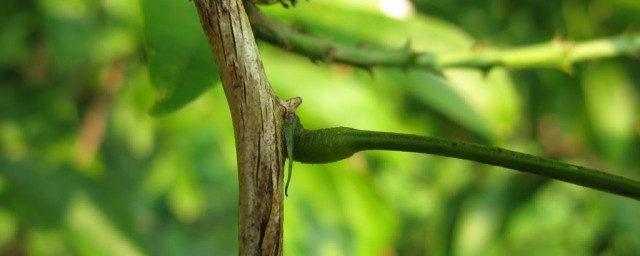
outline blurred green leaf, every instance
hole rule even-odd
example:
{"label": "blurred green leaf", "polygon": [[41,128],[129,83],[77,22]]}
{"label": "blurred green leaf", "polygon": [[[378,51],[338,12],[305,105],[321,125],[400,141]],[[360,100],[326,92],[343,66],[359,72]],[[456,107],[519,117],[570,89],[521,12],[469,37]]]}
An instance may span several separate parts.
{"label": "blurred green leaf", "polygon": [[12,64],[17,64],[24,60],[28,57],[29,51],[27,43],[29,28],[28,28],[31,17],[25,13],[20,13],[16,15],[7,15],[7,13],[13,8],[9,6],[2,6],[0,13],[0,70]]}
{"label": "blurred green leaf", "polygon": [[44,15],[44,28],[47,33],[54,63],[57,67],[65,70],[69,70],[79,66],[83,66],[87,69],[90,62],[88,57],[93,50],[92,46],[96,39],[102,32],[102,28],[95,18],[97,14],[97,9],[91,1],[61,1],[43,0],[38,2],[40,10]]}
{"label": "blurred green leaf", "polygon": [[186,223],[191,223],[201,217],[204,211],[205,203],[205,197],[193,172],[188,170],[184,170],[176,173],[175,181],[175,185],[169,193],[168,202],[171,210],[178,219]]}
{"label": "blurred green leaf", "polygon": [[219,77],[206,39],[197,18],[197,13],[193,4],[186,1],[162,0],[143,0],[143,7],[145,30],[145,41],[151,81],[159,95],[157,100],[150,110],[151,115],[159,116],[171,113],[182,108],[194,100],[212,86],[218,83]]}
{"label": "blurred green leaf", "polygon": [[[75,173],[66,174],[61,171],[50,170],[46,170],[41,166],[24,163],[20,164],[12,164],[0,162],[0,166],[3,170],[2,174],[7,181],[8,185],[0,200],[23,220],[27,220],[35,226],[48,228],[57,227],[61,225],[60,221],[66,210],[72,190],[77,187],[85,184],[86,181],[80,177]],[[34,171],[37,169],[41,171]]]}
{"label": "blurred green leaf", "polygon": [[12,240],[13,240],[17,233],[18,229],[17,230],[18,224],[18,219],[12,214],[5,209],[0,207],[0,251],[3,251]]}
{"label": "blurred green leaf", "polygon": [[379,255],[388,250],[395,235],[396,223],[390,210],[385,207],[385,203],[376,192],[374,184],[365,173],[366,166],[354,166],[353,163],[364,160],[363,155],[359,154],[353,160],[325,165],[301,166],[304,176],[298,177],[294,176],[287,199],[285,233],[285,255]]}
{"label": "blurred green leaf", "polygon": [[[426,15],[418,15],[402,20],[393,19],[372,11],[378,7],[373,3],[360,3],[369,6],[331,5],[320,3],[299,6],[294,13],[280,8],[267,8],[267,12],[281,20],[285,20],[297,27],[301,26],[322,38],[330,38],[335,42],[357,44],[364,43],[399,48],[406,45],[420,52],[439,53],[450,53],[467,50],[473,46],[475,40],[459,27],[437,18]],[[406,86],[411,95],[420,101],[425,108],[433,110],[466,129],[487,140],[504,138],[520,120],[518,113],[520,105],[511,80],[504,69],[496,68],[485,73],[481,71],[456,69],[448,70],[440,78],[422,71],[409,71],[407,76],[394,75],[389,72],[380,72],[385,75],[391,75],[394,82]],[[379,92],[380,88],[371,88]],[[341,19],[348,16],[353,18]],[[373,68],[376,74],[378,69]]]}
{"label": "blurred green leaf", "polygon": [[590,122],[593,126],[604,154],[611,161],[619,162],[625,158],[624,152],[628,151],[632,137],[635,136],[637,127],[637,95],[623,67],[613,64],[597,64],[595,63],[588,66],[586,72],[582,73],[582,82],[586,107]]}
{"label": "blurred green leaf", "polygon": [[77,250],[83,255],[125,255],[132,256],[143,255],[139,248],[136,247],[129,238],[120,233],[116,226],[111,223],[107,217],[103,213],[87,195],[83,193],[74,193],[68,211],[66,219],[67,228]]}
{"label": "blurred green leaf", "polygon": [[411,48],[418,51],[427,51],[437,53],[467,49],[473,45],[473,38],[467,33],[458,27],[441,19],[425,15],[418,15],[402,20],[394,19],[386,16],[380,11],[365,10],[371,8],[378,9],[375,2],[367,1],[368,8],[361,6],[350,6],[351,4],[341,0],[341,4],[332,5],[316,2],[297,6],[294,12],[275,7],[263,8],[270,17],[275,17],[280,21],[291,23],[293,27],[303,27],[307,31],[321,38],[331,38],[331,40],[343,43],[383,45],[387,47],[404,47],[408,43]]}
{"label": "blurred green leaf", "polygon": [[408,72],[408,82],[404,85],[411,94],[424,104],[441,113],[455,122],[485,138],[491,137],[486,123],[471,105],[450,85],[448,81],[425,72]]}

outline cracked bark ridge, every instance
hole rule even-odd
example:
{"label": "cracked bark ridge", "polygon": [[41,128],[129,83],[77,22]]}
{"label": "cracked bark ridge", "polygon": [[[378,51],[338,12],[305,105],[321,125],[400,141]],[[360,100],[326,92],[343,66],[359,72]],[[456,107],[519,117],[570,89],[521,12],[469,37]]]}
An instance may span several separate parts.
{"label": "cracked bark ridge", "polygon": [[282,133],[283,117],[286,113],[286,108],[269,85],[251,28],[241,0],[195,0],[195,4],[204,30],[208,38],[223,85],[224,90],[231,112],[235,136],[239,183],[239,255],[282,255],[283,193],[283,166],[284,162]]}

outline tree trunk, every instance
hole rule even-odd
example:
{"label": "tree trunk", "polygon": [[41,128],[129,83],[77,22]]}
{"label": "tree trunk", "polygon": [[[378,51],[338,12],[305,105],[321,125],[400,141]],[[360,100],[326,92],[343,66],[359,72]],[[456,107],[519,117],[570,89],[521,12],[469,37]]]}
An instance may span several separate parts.
{"label": "tree trunk", "polygon": [[287,110],[286,104],[277,97],[267,81],[263,66],[251,28],[241,0],[196,0],[195,2],[203,29],[207,35],[223,85],[226,96],[231,112],[235,136],[239,183],[239,255],[282,255],[283,196],[283,140],[282,133],[283,117]]}

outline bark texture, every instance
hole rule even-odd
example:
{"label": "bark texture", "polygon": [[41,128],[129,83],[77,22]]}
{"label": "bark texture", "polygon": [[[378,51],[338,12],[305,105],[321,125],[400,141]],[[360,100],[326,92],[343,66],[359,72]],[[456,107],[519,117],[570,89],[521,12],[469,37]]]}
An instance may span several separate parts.
{"label": "bark texture", "polygon": [[208,38],[223,85],[232,116],[236,146],[240,195],[239,202],[239,255],[282,255],[283,196],[283,140],[282,133],[283,117],[287,111],[284,102],[277,97],[267,81],[263,66],[251,28],[241,0],[196,0],[195,2],[202,26]]}

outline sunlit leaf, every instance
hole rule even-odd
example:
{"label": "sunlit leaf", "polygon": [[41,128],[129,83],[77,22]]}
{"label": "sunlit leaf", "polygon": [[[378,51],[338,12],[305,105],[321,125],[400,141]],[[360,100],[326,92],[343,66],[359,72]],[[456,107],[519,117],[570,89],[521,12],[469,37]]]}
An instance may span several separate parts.
{"label": "sunlit leaf", "polygon": [[405,85],[410,93],[420,101],[470,130],[480,135],[485,136],[489,135],[489,131],[483,119],[469,103],[455,89],[450,86],[446,80],[425,72],[410,72],[408,81]]}
{"label": "sunlit leaf", "polygon": [[68,215],[66,216],[67,228],[76,248],[84,255],[143,255],[140,249],[135,246],[129,238],[122,234],[117,228],[91,200],[86,194],[80,193],[76,193],[71,202]]}
{"label": "sunlit leaf", "polygon": [[587,112],[598,136],[604,152],[609,159],[615,161],[619,161],[623,159],[625,153],[630,145],[630,139],[635,136],[637,127],[637,104],[635,91],[623,67],[612,65],[593,64],[589,66],[587,70],[582,76],[582,81]]}

